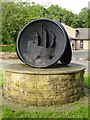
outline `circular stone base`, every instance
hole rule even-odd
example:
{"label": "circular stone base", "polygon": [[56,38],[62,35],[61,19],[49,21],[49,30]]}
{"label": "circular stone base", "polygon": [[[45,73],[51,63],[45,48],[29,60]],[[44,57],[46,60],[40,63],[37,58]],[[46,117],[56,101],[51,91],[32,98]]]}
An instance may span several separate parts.
{"label": "circular stone base", "polygon": [[83,84],[85,67],[82,65],[72,63],[67,66],[63,66],[59,64],[49,68],[40,69],[36,68],[33,68],[24,64],[20,64],[14,63],[15,64],[10,64],[4,67],[4,84],[3,89],[4,95],[6,98],[15,102],[27,105],[36,105],[40,106],[49,105],[60,105],[78,100],[82,97],[84,93],[84,89]]}

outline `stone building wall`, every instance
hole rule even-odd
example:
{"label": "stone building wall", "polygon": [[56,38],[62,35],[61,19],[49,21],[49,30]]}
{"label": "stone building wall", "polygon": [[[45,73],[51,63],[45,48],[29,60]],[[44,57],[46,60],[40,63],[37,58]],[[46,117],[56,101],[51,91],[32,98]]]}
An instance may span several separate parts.
{"label": "stone building wall", "polygon": [[90,41],[86,40],[84,40],[83,43],[83,49],[86,49],[84,50],[90,49]]}

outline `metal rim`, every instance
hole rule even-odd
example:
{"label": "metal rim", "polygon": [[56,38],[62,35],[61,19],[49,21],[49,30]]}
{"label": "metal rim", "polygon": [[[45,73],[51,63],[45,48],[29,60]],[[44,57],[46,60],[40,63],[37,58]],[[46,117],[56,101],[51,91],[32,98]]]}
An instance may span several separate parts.
{"label": "metal rim", "polygon": [[17,38],[16,43],[16,48],[17,46],[16,50],[17,48],[17,53],[19,57],[22,61],[28,65],[32,66],[33,67],[37,67],[41,68],[48,67],[54,64],[59,60],[61,56],[58,56],[58,59],[49,65],[41,66],[34,66],[25,60],[23,56],[19,47],[20,38],[22,34],[27,27],[35,22],[42,21],[47,21],[51,22],[56,25],[60,28],[64,36],[65,41],[64,48],[62,52],[62,56],[66,48],[66,44],[68,43],[67,40],[66,34],[64,29],[57,23],[55,21],[48,19],[43,19],[45,18],[41,19],[34,20],[31,22],[25,25],[21,31],[20,32]]}

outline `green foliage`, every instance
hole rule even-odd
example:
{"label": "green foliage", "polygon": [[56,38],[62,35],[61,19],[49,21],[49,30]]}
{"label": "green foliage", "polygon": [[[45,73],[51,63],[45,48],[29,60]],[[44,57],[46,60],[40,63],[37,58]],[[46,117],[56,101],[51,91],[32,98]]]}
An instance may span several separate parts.
{"label": "green foliage", "polygon": [[[79,27],[86,27],[90,26],[89,22],[90,14],[89,10],[86,8],[82,9],[79,15],[72,13],[72,12],[65,9],[63,9],[57,5],[52,5],[47,8],[38,4],[34,3],[35,2],[30,3],[26,2],[20,2],[16,1],[18,2],[1,2],[0,3],[2,6],[2,16],[0,14],[0,20],[2,18],[2,35],[0,31],[0,44],[13,44],[13,41],[15,41],[19,32],[25,25],[33,20],[34,20],[38,18],[49,18],[54,20],[58,20],[62,23],[64,23],[70,26],[78,28]],[[88,17],[88,22],[87,20]],[[2,38],[2,42],[1,40]]]}
{"label": "green foliage", "polygon": [[82,106],[79,108],[75,110],[68,112],[63,113],[51,112],[28,112],[20,110],[14,111],[13,111],[9,108],[7,106],[3,106],[5,107],[2,107],[2,114],[3,112],[2,117],[5,118],[88,118],[88,107],[90,111],[90,107],[86,106]]}
{"label": "green foliage", "polygon": [[85,74],[84,79],[84,85],[88,88],[90,88],[90,74]]}
{"label": "green foliage", "polygon": [[32,20],[43,17],[45,17],[46,13],[46,9],[43,7],[39,5],[36,5],[30,6],[30,3],[26,2],[21,2],[17,3],[11,2],[2,2],[2,43],[7,44],[12,44],[13,42],[14,41],[15,41],[19,32],[23,27],[26,24]]}
{"label": "green foliage", "polygon": [[88,22],[87,25],[88,23],[88,28],[90,28],[90,7],[88,10]]}
{"label": "green foliage", "polygon": [[82,27],[86,28],[87,26],[87,28],[90,27],[89,23],[90,19],[89,18],[90,14],[90,10],[86,7],[87,8],[83,8],[79,14],[79,15],[82,20]]}

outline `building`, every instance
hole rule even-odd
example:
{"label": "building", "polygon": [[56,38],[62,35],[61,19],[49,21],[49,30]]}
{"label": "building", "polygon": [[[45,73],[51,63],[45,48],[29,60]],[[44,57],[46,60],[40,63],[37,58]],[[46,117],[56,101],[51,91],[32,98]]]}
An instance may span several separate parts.
{"label": "building", "polygon": [[76,45],[76,49],[90,49],[90,28],[76,28],[75,31],[76,29],[76,34],[75,39],[76,43],[75,47]]}
{"label": "building", "polygon": [[85,50],[90,49],[90,28],[77,28],[75,29],[62,23],[62,24],[64,27],[69,37],[71,46],[73,50],[80,50],[84,49]]}
{"label": "building", "polygon": [[71,38],[75,38],[76,30],[73,28],[69,26],[62,23],[61,23],[64,27],[70,39]]}

